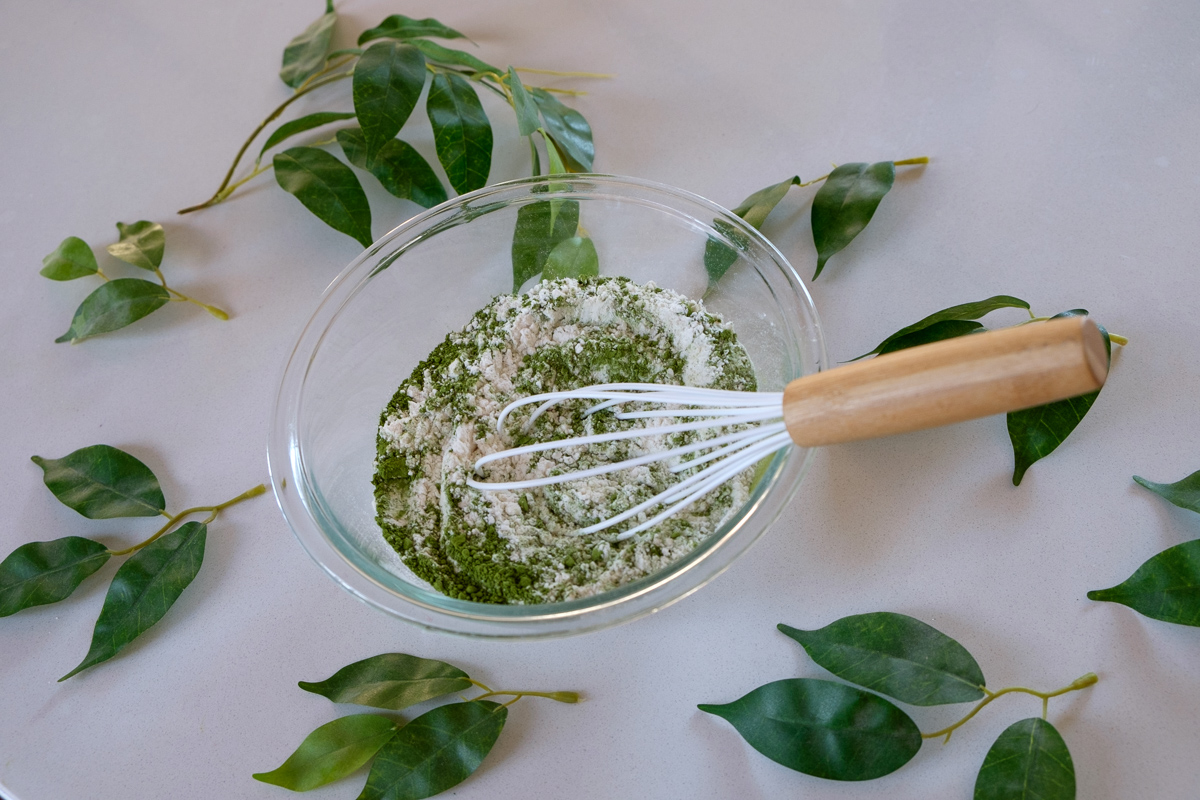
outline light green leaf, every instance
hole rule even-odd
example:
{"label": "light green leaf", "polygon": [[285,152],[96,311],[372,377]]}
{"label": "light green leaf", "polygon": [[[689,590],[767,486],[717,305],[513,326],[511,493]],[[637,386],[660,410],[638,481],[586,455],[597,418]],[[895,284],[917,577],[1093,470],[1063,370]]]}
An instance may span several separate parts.
{"label": "light green leaf", "polygon": [[1029,718],[1013,724],[1003,732],[988,752],[978,774],[974,791],[974,800],[1073,800],[1076,796],[1076,785],[1073,761],[1062,737],[1050,723],[1040,718]]}
{"label": "light green leaf", "polygon": [[296,89],[324,66],[326,54],[331,43],[337,19],[331,1],[327,0],[327,12],[311,24],[300,34],[291,40],[283,52],[281,69],[279,75],[282,81],[291,88]]}
{"label": "light green leaf", "polygon": [[44,542],[31,542],[17,548],[0,563],[0,617],[7,616],[26,608],[57,602],[67,597],[88,577],[106,563],[111,554],[104,545],[88,539],[72,536]]}
{"label": "light green leaf", "polygon": [[385,19],[377,26],[363,32],[358,39],[358,45],[380,38],[407,39],[418,37],[430,37],[448,39],[467,38],[461,33],[432,18],[418,20],[399,14],[393,14]]}
{"label": "light green leaf", "polygon": [[366,141],[368,159],[373,159],[387,142],[395,137],[414,109],[425,84],[426,70],[425,59],[419,51],[408,43],[382,42],[370,46],[359,59],[354,69],[352,90],[355,111]]}
{"label": "light green leaf", "polygon": [[534,88],[529,90],[542,115],[546,131],[563,152],[566,157],[571,172],[592,172],[595,151],[592,132],[588,122],[579,112],[566,106],[544,89]]}
{"label": "light green leaf", "polygon": [[1168,548],[1146,561],[1124,583],[1107,589],[1088,591],[1087,598],[1094,601],[1114,602],[1123,604],[1148,617],[1176,624],[1200,627],[1200,538]]}
{"label": "light green leaf", "polygon": [[392,139],[382,148],[373,161],[367,162],[365,142],[360,129],[341,129],[336,136],[349,163],[360,168],[369,170],[380,182],[389,193],[401,198],[411,200],[425,208],[429,208],[447,200],[447,193],[431,166],[410,144],[398,139]]}
{"label": "light green leaf", "polygon": [[510,67],[507,74],[508,84],[512,99],[518,125],[518,131],[521,136],[529,136],[539,128],[539,114],[537,106],[514,69]]}
{"label": "light green leaf", "polygon": [[1169,484],[1155,483],[1138,476],[1133,476],[1133,480],[1145,488],[1157,494],[1178,507],[1200,513],[1200,470],[1177,482]]}
{"label": "light green leaf", "polygon": [[337,703],[350,703],[394,710],[401,710],[415,704],[450,693],[466,690],[472,685],[465,672],[445,662],[422,658],[402,653],[386,653],[353,663],[341,669],[324,681],[299,683],[300,689],[324,696]]}
{"label": "light green leaf", "polygon": [[491,163],[493,140],[492,129],[475,90],[467,80],[455,73],[439,72],[433,76],[426,104],[427,113],[432,126],[437,154],[451,185],[461,194],[486,186]]}
{"label": "light green leaf", "polygon": [[458,785],[475,771],[492,748],[505,724],[508,708],[489,701],[470,701],[443,705],[428,711],[402,727],[377,755],[359,800],[416,800],[433,796]]}
{"label": "light green leaf", "polygon": [[161,285],[145,280],[133,278],[123,278],[106,282],[89,295],[76,310],[70,327],[66,333],[56,339],[57,343],[81,341],[89,337],[123,328],[146,316],[169,302],[171,296]]}
{"label": "light green leaf", "polygon": [[165,499],[156,476],[146,465],[135,457],[114,447],[101,444],[81,448],[59,459],[47,459],[34,455],[31,460],[44,470],[44,483],[60,502],[89,519],[156,516],[165,510]]}
{"label": "light green leaf", "polygon": [[794,176],[789,179],[762,189],[750,195],[737,208],[733,209],[733,213],[742,218],[753,227],[760,230],[767,217],[782,200],[786,195],[791,186],[803,184],[799,176]]}
{"label": "light green leaf", "polygon": [[327,152],[313,147],[295,147],[274,155],[274,174],[279,185],[294,196],[317,217],[335,229],[352,237],[365,247],[372,243],[370,208],[365,193],[352,169]]}
{"label": "light green leaf", "polygon": [[814,279],[819,276],[829,258],[846,247],[868,224],[880,202],[894,184],[895,167],[892,161],[871,164],[859,163],[843,164],[832,171],[814,197],[811,215],[813,236],[818,253],[818,262]]}
{"label": "light green leaf", "polygon": [[779,624],[778,629],[801,644],[816,663],[843,679],[910,704],[924,706],[968,702],[983,698],[985,681],[977,662],[961,644],[925,623],[905,615],[887,612],[878,612],[845,617],[819,630],[806,631]]}
{"label": "light green leaf", "polygon": [[165,248],[165,236],[161,225],[147,220],[142,220],[131,224],[116,223],[121,239],[116,243],[107,246],[107,251],[116,258],[143,269],[153,271],[160,268]]}
{"label": "light green leaf", "polygon": [[572,200],[538,200],[518,209],[512,249],[514,292],[518,291],[524,283],[542,271],[550,252],[561,242],[575,235],[578,228],[579,202]]}
{"label": "light green leaf", "polygon": [[207,526],[200,522],[190,522],[140,549],[118,569],[111,584],[95,627],[89,652],[78,666],[58,680],[63,681],[84,670],[110,659],[162,618],[199,571],[203,559]]}
{"label": "light green leaf", "polygon": [[66,281],[98,273],[99,268],[95,256],[89,245],[80,238],[72,236],[64,239],[54,251],[43,258],[40,274],[53,280]]}
{"label": "light green leaf", "polygon": [[845,781],[870,780],[896,771],[916,754],[922,743],[920,731],[908,715],[885,699],[845,684],[815,679],[785,679],[761,686],[734,702],[722,705],[701,704],[700,710],[725,718],[760,753],[789,768],[822,778]]}
{"label": "light green leaf", "polygon": [[253,779],[296,791],[307,791],[327,784],[351,774],[368,762],[392,737],[397,729],[396,723],[385,717],[373,714],[358,714],[341,717],[314,730],[286,760],[281,766],[269,772],[252,774]]}
{"label": "light green leaf", "polygon": [[270,148],[295,135],[333,122],[352,118],[356,115],[352,112],[317,112],[286,122],[278,128],[270,135],[260,151],[260,158]]}
{"label": "light green leaf", "polygon": [[550,252],[543,268],[543,279],[572,278],[593,277],[599,275],[599,264],[597,251],[591,238],[576,236],[560,241]]}

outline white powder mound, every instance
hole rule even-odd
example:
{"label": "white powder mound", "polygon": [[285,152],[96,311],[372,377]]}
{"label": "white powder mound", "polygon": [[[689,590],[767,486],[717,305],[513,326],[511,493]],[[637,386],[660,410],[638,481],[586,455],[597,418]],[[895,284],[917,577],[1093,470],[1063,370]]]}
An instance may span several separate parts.
{"label": "white powder mound", "polygon": [[748,500],[749,472],[653,528],[618,543],[615,535],[661,511],[655,508],[607,531],[582,536],[574,532],[642,502],[690,473],[672,474],[664,462],[524,492],[474,490],[464,484],[479,457],[525,442],[644,426],[647,434],[636,439],[508,459],[489,465],[487,479],[496,482],[557,474],[682,445],[717,433],[654,434],[674,419],[620,421],[610,411],[584,416],[587,403],[564,404],[542,416],[527,434],[521,431],[531,409],[513,414],[502,431],[495,425],[500,412],[514,398],[597,383],[635,381],[747,390],[755,389],[752,365],[728,326],[694,301],[670,291],[617,278],[546,281],[524,295],[501,296],[480,312],[462,332],[451,334],[401,386],[381,418],[376,480],[377,515],[386,538],[415,572],[445,594],[478,601],[517,603],[553,602],[590,596],[658,571],[689,552]]}

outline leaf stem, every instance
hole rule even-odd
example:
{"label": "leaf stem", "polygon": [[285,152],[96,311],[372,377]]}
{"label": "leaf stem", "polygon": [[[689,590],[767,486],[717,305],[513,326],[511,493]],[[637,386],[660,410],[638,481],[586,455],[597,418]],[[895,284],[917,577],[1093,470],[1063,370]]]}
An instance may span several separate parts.
{"label": "leaf stem", "polygon": [[920,734],[925,739],[931,739],[943,737],[948,742],[953,731],[964,724],[995,699],[1009,693],[1025,693],[1041,698],[1043,702],[1043,718],[1045,718],[1049,699],[1066,693],[1092,686],[1098,681],[1098,675],[1090,672],[1077,679],[1067,686],[1051,692],[1043,692],[1023,687],[1009,687],[993,692],[983,688],[986,696],[973,709],[957,722],[945,728],[934,732]]}
{"label": "leaf stem", "polygon": [[489,690],[485,693],[470,699],[474,701],[485,699],[495,696],[511,696],[515,699],[504,705],[510,705],[523,697],[542,697],[565,703],[577,703],[579,699],[578,693],[569,691],[549,692],[523,691],[493,691]]}
{"label": "leaf stem", "polygon": [[217,307],[203,303],[168,286],[163,275],[159,269],[154,269],[155,273],[158,277],[164,289],[173,296],[170,300],[177,301],[190,302],[202,308],[215,317],[226,322],[229,318],[228,313]]}
{"label": "leaf stem", "polygon": [[223,503],[212,506],[205,506],[189,508],[169,517],[168,522],[153,535],[144,541],[131,547],[120,550],[109,550],[109,555],[114,556],[128,555],[150,544],[165,534],[181,520],[191,514],[209,512],[208,517],[204,520],[205,524],[213,521],[221,510],[266,492],[266,485],[260,484],[253,488]]}
{"label": "leaf stem", "polygon": [[579,77],[586,78],[607,79],[616,78],[615,74],[585,72],[575,71],[562,71],[521,67],[515,66],[512,68],[518,72],[564,77]]}

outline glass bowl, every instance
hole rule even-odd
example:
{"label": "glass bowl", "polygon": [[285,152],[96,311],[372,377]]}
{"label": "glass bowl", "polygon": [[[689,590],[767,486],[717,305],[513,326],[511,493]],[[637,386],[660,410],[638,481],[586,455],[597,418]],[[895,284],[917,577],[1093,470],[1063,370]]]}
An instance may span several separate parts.
{"label": "glass bowl", "polygon": [[[694,194],[649,181],[602,175],[572,175],[504,182],[459,197],[407,220],[372,245],[329,285],[288,359],[278,395],[269,437],[270,470],[277,502],[297,538],[313,559],[345,589],[368,604],[427,628],[475,636],[527,638],[568,635],[606,627],[646,615],[690,594],[722,572],[766,530],[794,494],[812,459],[813,452],[792,446],[774,455],[747,503],[690,554],[657,573],[589,598],[541,605],[492,605],[443,596],[413,574],[384,540],[375,520],[372,480],[378,417],[398,386],[449,332],[461,329],[493,296],[512,291],[511,245],[518,209],[549,196],[580,202],[580,223],[596,244],[602,275],[622,275],[640,283],[651,282],[699,300],[731,324],[754,363],[760,391],[780,391],[789,380],[821,369],[826,360],[821,328],[807,289],[782,254],[753,228],[725,209]],[[703,256],[710,238],[736,249],[738,259],[711,291]]]}

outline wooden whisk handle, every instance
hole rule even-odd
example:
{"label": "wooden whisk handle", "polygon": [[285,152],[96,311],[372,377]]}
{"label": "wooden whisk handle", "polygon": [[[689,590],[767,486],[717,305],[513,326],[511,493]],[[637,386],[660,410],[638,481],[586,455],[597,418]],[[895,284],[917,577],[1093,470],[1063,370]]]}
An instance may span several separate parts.
{"label": "wooden whisk handle", "polygon": [[1103,386],[1109,366],[1102,334],[1093,321],[1082,317],[1068,317],[918,346],[796,379],[785,388],[782,411],[788,432],[796,444],[807,447],[834,444],[909,432],[1041,405],[1094,391]]}

